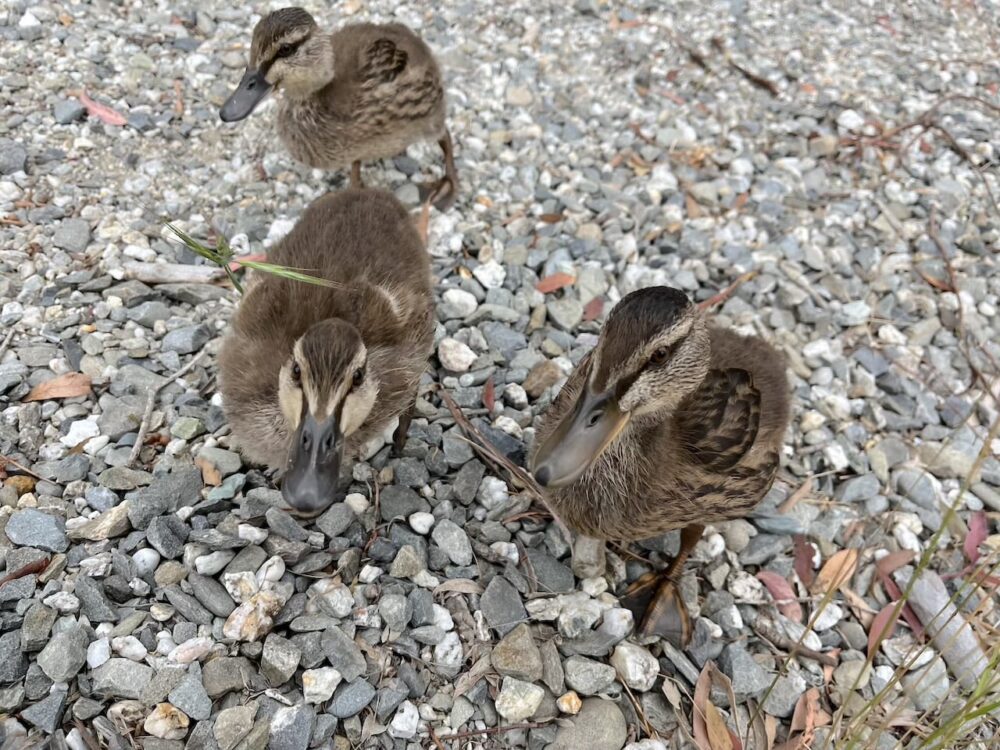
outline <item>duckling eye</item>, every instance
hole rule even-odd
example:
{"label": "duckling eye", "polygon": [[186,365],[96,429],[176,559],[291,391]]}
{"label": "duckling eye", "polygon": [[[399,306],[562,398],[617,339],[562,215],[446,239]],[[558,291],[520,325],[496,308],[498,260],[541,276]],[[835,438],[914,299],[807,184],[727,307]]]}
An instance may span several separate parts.
{"label": "duckling eye", "polygon": [[661,365],[669,358],[672,348],[665,346],[657,348],[650,357],[650,363],[654,365]]}
{"label": "duckling eye", "polygon": [[290,56],[295,50],[295,46],[290,44],[282,44],[278,49],[275,55],[275,58],[282,58]]}
{"label": "duckling eye", "polygon": [[292,379],[295,384],[299,384],[301,380],[301,370],[299,365],[297,362],[293,362],[291,373]]}
{"label": "duckling eye", "polygon": [[358,368],[353,374],[352,384],[355,388],[359,386],[362,382],[364,378],[364,372],[363,368]]}

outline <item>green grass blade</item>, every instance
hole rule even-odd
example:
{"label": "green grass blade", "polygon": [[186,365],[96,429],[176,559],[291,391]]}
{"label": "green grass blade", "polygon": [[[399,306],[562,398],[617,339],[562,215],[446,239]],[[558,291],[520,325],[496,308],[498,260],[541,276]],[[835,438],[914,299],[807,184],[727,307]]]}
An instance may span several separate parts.
{"label": "green grass blade", "polygon": [[241,261],[237,258],[233,260],[242,266],[292,280],[330,288],[341,288],[343,284],[327,279],[307,274],[295,269],[260,261]]}

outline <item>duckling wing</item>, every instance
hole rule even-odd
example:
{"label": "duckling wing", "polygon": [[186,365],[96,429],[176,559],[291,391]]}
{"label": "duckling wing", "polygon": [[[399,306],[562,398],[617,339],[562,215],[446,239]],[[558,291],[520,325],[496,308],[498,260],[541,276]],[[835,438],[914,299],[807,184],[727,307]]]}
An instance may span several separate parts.
{"label": "duckling wing", "polygon": [[711,370],[700,388],[683,402],[675,419],[676,427],[692,463],[709,472],[729,472],[745,459],[756,441],[760,425],[761,407],[760,393],[754,385],[751,373],[743,369],[730,368],[722,370]]}
{"label": "duckling wing", "polygon": [[409,56],[406,51],[402,49],[391,39],[383,37],[374,40],[363,51],[359,68],[359,76],[366,86],[370,87],[394,81],[406,68]]}

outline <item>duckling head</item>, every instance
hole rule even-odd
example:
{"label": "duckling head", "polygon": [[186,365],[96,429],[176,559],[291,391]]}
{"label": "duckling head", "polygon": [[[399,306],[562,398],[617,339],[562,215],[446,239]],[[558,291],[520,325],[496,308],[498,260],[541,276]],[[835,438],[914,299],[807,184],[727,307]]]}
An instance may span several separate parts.
{"label": "duckling head", "polygon": [[329,319],[314,324],[294,343],[292,355],[280,370],[278,392],[281,409],[292,434],[287,469],[282,486],[283,498],[292,509],[304,517],[320,514],[336,499],[345,443],[362,425],[370,413],[378,391],[377,383],[368,373],[366,348],[357,329],[345,320]]}
{"label": "duckling head", "polygon": [[302,8],[290,7],[275,11],[263,17],[254,28],[248,67],[237,87],[220,109],[220,118],[227,123],[246,118],[271,90],[281,88],[287,95],[305,97],[327,84],[333,78],[333,54],[328,35],[320,33],[312,16]]}
{"label": "duckling head", "polygon": [[578,480],[625,430],[642,430],[665,420],[684,399],[698,388],[708,373],[711,355],[708,329],[697,309],[682,291],[660,285],[632,292],[620,301],[611,312],[591,357],[589,375],[569,412],[537,450],[532,461],[533,474],[541,486],[562,487]]}

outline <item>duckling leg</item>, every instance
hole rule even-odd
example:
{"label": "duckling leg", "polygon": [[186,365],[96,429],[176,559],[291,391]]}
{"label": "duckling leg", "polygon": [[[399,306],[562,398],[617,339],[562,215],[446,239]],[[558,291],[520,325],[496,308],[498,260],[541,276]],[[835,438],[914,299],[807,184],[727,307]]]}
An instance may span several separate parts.
{"label": "duckling leg", "polygon": [[359,160],[355,160],[352,164],[351,170],[350,185],[353,188],[362,188],[364,187],[361,176],[361,163]]}
{"label": "duckling leg", "polygon": [[393,435],[393,454],[397,457],[401,455],[406,442],[408,432],[412,418],[415,406],[415,395],[414,399],[403,413],[400,415],[398,425]]}
{"label": "duckling leg", "polygon": [[632,611],[638,623],[638,632],[643,636],[656,636],[666,639],[679,648],[685,647],[691,636],[692,626],[689,615],[678,590],[677,581],[685,563],[705,529],[702,525],[694,524],[681,530],[681,543],[678,553],[663,571],[646,573],[630,586],[621,600],[624,606]]}
{"label": "duckling leg", "polygon": [[444,154],[445,166],[445,176],[435,183],[425,183],[422,187],[429,192],[425,202],[432,203],[439,211],[446,211],[452,206],[457,196],[459,182],[454,160],[453,142],[449,132],[446,128],[443,136],[438,142]]}

